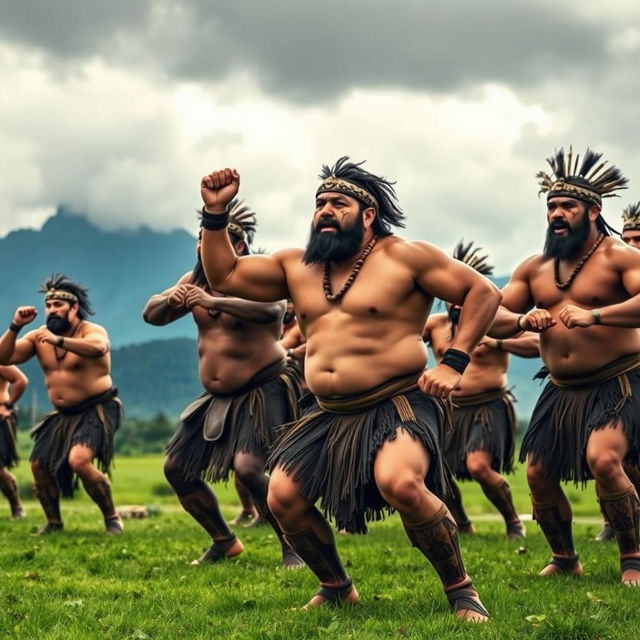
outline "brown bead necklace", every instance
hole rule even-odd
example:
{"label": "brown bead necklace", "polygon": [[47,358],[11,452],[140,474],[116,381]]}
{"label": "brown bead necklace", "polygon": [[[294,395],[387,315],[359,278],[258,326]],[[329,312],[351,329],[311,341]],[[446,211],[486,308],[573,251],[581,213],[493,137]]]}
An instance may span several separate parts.
{"label": "brown bead necklace", "polygon": [[324,262],[323,269],[323,288],[326,299],[330,302],[337,302],[342,298],[352,285],[361,269],[365,261],[373,249],[378,238],[374,235],[364,249],[355,264],[350,274],[341,290],[336,293],[332,293],[331,280],[331,265],[329,261]]}
{"label": "brown bead necklace", "polygon": [[555,285],[561,290],[567,289],[572,283],[585,264],[596,250],[605,237],[601,232],[598,236],[588,251],[578,262],[568,278],[565,282],[560,282],[559,269],[559,260],[557,257],[554,262]]}

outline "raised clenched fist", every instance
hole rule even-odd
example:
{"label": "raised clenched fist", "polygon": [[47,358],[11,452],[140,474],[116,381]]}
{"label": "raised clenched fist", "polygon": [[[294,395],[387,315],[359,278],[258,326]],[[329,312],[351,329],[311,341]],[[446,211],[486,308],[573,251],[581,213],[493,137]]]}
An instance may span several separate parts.
{"label": "raised clenched fist", "polygon": [[223,213],[229,203],[238,193],[240,182],[240,177],[237,171],[234,169],[225,168],[225,169],[213,172],[204,176],[201,181],[201,194],[204,204],[205,211],[211,213]]}
{"label": "raised clenched fist", "polygon": [[19,326],[23,326],[32,322],[36,317],[38,312],[36,308],[32,306],[22,306],[17,308],[13,319],[13,323]]}

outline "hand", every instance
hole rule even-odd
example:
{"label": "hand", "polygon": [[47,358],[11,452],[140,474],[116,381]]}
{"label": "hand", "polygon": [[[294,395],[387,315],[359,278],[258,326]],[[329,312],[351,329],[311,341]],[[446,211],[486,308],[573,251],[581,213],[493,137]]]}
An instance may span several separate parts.
{"label": "hand", "polygon": [[194,286],[189,284],[185,283],[177,286],[173,291],[166,299],[167,303],[172,307],[177,308],[181,307],[186,306],[185,299],[186,295],[189,289]]}
{"label": "hand", "polygon": [[36,308],[32,306],[22,306],[17,308],[13,319],[13,323],[20,326],[23,326],[32,322],[36,317],[38,312]]}
{"label": "hand", "polygon": [[37,342],[42,344],[46,343],[51,344],[57,346],[59,341],[62,336],[57,335],[53,333],[47,329],[42,329],[37,332],[36,337]]}
{"label": "hand", "polygon": [[448,398],[453,391],[457,388],[462,377],[462,375],[447,365],[440,364],[435,367],[424,372],[418,380],[418,385],[423,392],[434,397]]}
{"label": "hand", "polygon": [[240,182],[240,177],[237,170],[227,168],[222,170],[213,172],[203,177],[201,181],[201,194],[204,204],[205,210],[210,213],[223,213],[229,203],[238,194]]}
{"label": "hand", "polygon": [[519,324],[520,328],[526,331],[531,331],[537,333],[541,333],[556,325],[557,321],[553,318],[548,310],[544,309],[535,309],[521,317]]}
{"label": "hand", "polygon": [[209,310],[215,310],[215,297],[208,294],[202,289],[200,287],[192,286],[186,294],[185,297],[185,305],[190,309],[195,306],[199,306]]}
{"label": "hand", "polygon": [[494,338],[488,337],[490,336],[485,336],[478,345],[478,347],[484,347],[488,349],[497,349],[498,347],[498,340]]}
{"label": "hand", "polygon": [[578,327],[588,327],[596,323],[591,309],[583,309],[573,305],[567,305],[562,308],[559,314],[560,319],[566,327],[570,329]]}
{"label": "hand", "polygon": [[7,408],[4,404],[0,403],[0,418],[4,419],[10,417],[13,413],[11,409]]}

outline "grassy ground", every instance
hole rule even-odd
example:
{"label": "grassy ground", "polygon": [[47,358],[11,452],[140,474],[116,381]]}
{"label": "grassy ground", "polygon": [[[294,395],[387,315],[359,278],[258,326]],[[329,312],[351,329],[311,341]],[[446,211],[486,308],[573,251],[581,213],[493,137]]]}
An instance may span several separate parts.
{"label": "grassy ground", "polygon": [[[550,555],[534,523],[527,523],[529,535],[524,546],[504,540],[502,526],[476,485],[464,484],[463,490],[470,515],[475,516],[478,535],[461,539],[466,565],[493,617],[489,625],[473,626],[456,620],[450,613],[434,573],[417,551],[411,548],[396,516],[372,526],[368,536],[339,536],[339,549],[360,591],[362,602],[356,607],[305,612],[289,610],[305,602],[316,588],[316,581],[309,571],[286,572],[279,568],[278,544],[267,527],[239,531],[247,551],[236,559],[214,566],[192,567],[187,564],[207,546],[206,535],[181,510],[162,477],[160,456],[118,459],[113,483],[117,504],[151,504],[160,508],[157,517],[127,523],[124,537],[106,538],[96,507],[83,494],[63,504],[66,533],[42,539],[31,535],[43,521],[42,513],[29,494],[28,465],[23,462],[17,471],[29,514],[24,521],[10,522],[5,504],[0,505],[0,638],[114,638],[123,639],[208,638],[242,639],[339,638],[366,639],[393,638],[498,638],[591,639],[626,638],[637,633],[640,616],[640,591],[620,586],[615,545],[591,542],[599,522],[593,491],[568,490],[577,513],[576,539],[587,573],[580,580],[566,577],[544,580],[535,575]],[[531,512],[522,472],[511,481],[519,510]],[[233,487],[215,487],[229,518],[239,510]]]}

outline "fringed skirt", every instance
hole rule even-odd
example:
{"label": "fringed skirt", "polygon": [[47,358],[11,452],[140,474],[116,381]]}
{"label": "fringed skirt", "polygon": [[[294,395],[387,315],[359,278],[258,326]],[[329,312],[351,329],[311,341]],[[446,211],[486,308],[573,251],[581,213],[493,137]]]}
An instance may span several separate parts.
{"label": "fringed skirt", "polygon": [[320,505],[325,514],[334,520],[338,528],[354,533],[366,533],[368,521],[379,520],[392,511],[379,492],[373,476],[373,465],[376,454],[383,444],[396,438],[398,430],[402,430],[421,443],[429,453],[431,461],[425,481],[430,490],[442,496],[449,486],[440,451],[442,441],[445,413],[443,403],[415,388],[415,376],[411,390],[379,398],[386,385],[376,388],[364,396],[342,399],[342,404],[347,405],[363,398],[374,397],[378,401],[355,412],[341,413],[321,409],[317,400],[310,394],[305,397],[308,403],[300,420],[293,425],[288,425],[277,442],[269,461],[270,468],[280,467],[301,485],[301,493],[314,503],[320,498]]}
{"label": "fringed skirt", "polygon": [[34,445],[29,460],[40,462],[55,479],[63,497],[71,497],[78,485],[78,480],[68,463],[69,452],[74,445],[83,445],[91,448],[102,472],[109,473],[113,456],[113,445],[114,435],[121,423],[123,415],[122,403],[117,396],[117,390],[113,388],[106,392],[90,398],[80,404],[55,411],[46,415],[44,419],[32,429],[31,435],[34,439]]}
{"label": "fringed skirt", "polygon": [[0,419],[0,468],[11,468],[17,464],[19,460],[16,444],[16,437],[17,419],[15,415],[11,414],[10,416]]}
{"label": "fringed skirt", "polygon": [[529,456],[534,463],[541,463],[548,479],[585,482],[593,477],[586,461],[586,447],[591,433],[606,426],[620,424],[629,442],[629,449],[626,461],[634,465],[639,464],[640,430],[640,371],[639,356],[633,355],[616,360],[587,378],[570,380],[552,379],[545,387],[535,406],[520,452],[520,461],[525,461]]}
{"label": "fringed skirt", "polygon": [[455,477],[460,480],[472,480],[466,466],[466,457],[474,451],[487,451],[492,455],[491,467],[499,473],[512,473],[515,448],[516,419],[513,404],[513,396],[505,389],[498,389],[477,395],[460,398],[453,398],[452,428],[445,433],[444,456]]}
{"label": "fringed skirt", "polygon": [[265,459],[276,437],[278,427],[295,420],[298,415],[297,404],[301,394],[298,374],[281,360],[259,372],[244,386],[231,395],[216,395],[206,392],[183,412],[180,426],[166,447],[167,454],[179,467],[187,480],[203,479],[210,481],[228,480],[235,454],[241,452],[251,453]]}

